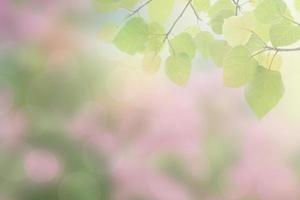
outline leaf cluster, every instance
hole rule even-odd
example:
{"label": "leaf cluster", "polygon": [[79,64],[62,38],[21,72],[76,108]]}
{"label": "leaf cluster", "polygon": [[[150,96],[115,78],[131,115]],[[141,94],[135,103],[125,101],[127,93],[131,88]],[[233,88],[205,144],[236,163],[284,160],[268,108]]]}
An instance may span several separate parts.
{"label": "leaf cluster", "polygon": [[[102,11],[109,11],[122,8],[126,8],[130,12],[124,25],[120,27],[112,42],[122,51],[131,55],[138,54],[144,54],[144,66],[146,70],[153,73],[159,70],[160,66],[164,65],[165,72],[171,81],[179,85],[186,85],[191,73],[193,60],[198,53],[205,59],[210,59],[218,66],[223,68],[224,84],[229,87],[245,87],[245,98],[252,109],[258,117],[262,117],[278,104],[284,93],[284,85],[281,77],[280,68],[282,64],[281,53],[293,51],[300,51],[298,47],[291,47],[300,40],[300,25],[294,18],[286,3],[282,0],[183,0],[178,1],[172,0],[150,0],[146,1],[130,0],[96,0],[97,4],[102,7]],[[174,33],[174,28],[187,12],[194,13],[197,24],[179,32]],[[168,46],[169,54],[168,58],[162,59],[161,54],[165,46]],[[181,11],[175,16],[175,3],[180,4]],[[295,0],[295,7],[300,11],[300,0]]]}

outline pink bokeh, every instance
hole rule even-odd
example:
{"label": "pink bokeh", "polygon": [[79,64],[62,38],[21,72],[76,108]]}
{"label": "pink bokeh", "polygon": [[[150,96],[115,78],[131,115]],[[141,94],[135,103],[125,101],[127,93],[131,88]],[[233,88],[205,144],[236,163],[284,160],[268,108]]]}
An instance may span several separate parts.
{"label": "pink bokeh", "polygon": [[61,167],[59,162],[56,156],[52,153],[47,151],[41,150],[34,150],[27,152],[24,156],[24,162],[26,175],[27,175],[29,179],[35,182],[40,183],[46,183],[51,181],[58,177],[59,173],[60,173]]}

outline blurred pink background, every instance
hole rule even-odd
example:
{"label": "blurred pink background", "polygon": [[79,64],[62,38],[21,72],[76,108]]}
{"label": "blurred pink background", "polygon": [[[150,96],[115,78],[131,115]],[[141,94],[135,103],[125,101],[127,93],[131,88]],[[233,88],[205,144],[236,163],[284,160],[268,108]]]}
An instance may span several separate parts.
{"label": "blurred pink background", "polygon": [[250,110],[243,97],[243,90],[224,88],[221,70],[209,61],[205,61],[200,57],[195,61],[193,75],[186,87],[178,87],[169,82],[161,71],[157,74],[147,74],[142,69],[140,56],[131,57],[121,53],[111,44],[99,37],[99,30],[110,20],[118,19],[123,14],[110,15],[106,17],[98,13],[90,1],[78,0],[34,0],[24,1],[0,0],[0,200],[7,200],[70,200],[98,200],[102,199],[123,200],[191,200],[195,199],[208,200],[296,200],[300,198],[300,156],[298,115],[292,112],[287,106],[287,98],[265,118],[259,121]]}

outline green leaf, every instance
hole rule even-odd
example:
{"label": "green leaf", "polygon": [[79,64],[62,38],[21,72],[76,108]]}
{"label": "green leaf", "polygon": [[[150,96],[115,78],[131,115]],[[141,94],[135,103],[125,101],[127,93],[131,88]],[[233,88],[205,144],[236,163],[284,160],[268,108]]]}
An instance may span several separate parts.
{"label": "green leaf", "polygon": [[195,39],[196,46],[199,51],[202,55],[202,57],[206,59],[209,58],[210,54],[210,49],[211,43],[215,40],[210,32],[202,31],[198,33]]}
{"label": "green leaf", "polygon": [[258,19],[263,23],[268,24],[272,24],[277,23],[281,20],[283,19],[282,15],[286,14],[287,8],[287,6],[284,1],[280,0],[264,0],[257,6],[254,12],[255,15],[257,19]]}
{"label": "green leaf", "polygon": [[163,33],[164,35],[164,29],[160,24],[156,23],[151,23],[148,25],[149,29],[149,33],[147,47],[147,51],[152,51],[159,52],[161,49],[163,42],[163,37],[164,39]]}
{"label": "green leaf", "polygon": [[210,55],[212,58],[212,59],[216,65],[221,66],[223,65],[223,60],[225,56],[231,49],[231,48],[226,41],[220,40],[216,40],[212,42],[210,46]]}
{"label": "green leaf", "polygon": [[276,106],[282,97],[284,93],[284,87],[280,73],[276,71],[271,71],[260,66],[257,70],[255,77],[246,89],[245,94],[246,99],[248,103],[257,116],[261,118],[267,114],[272,108]]}
{"label": "green leaf", "polygon": [[210,25],[213,31],[218,34],[222,34],[223,32],[223,27],[224,21],[225,19],[230,17],[234,15],[234,11],[230,9],[225,9],[223,10],[222,10],[216,14],[212,16],[209,22]]}
{"label": "green leaf", "polygon": [[164,24],[168,18],[169,18],[172,13],[174,5],[174,0],[159,0],[161,1],[153,0],[148,6],[148,13],[151,21],[158,22],[156,23]]}
{"label": "green leaf", "polygon": [[265,24],[263,23],[255,17],[253,17],[253,26],[254,24],[253,30],[260,38],[266,42],[268,42],[270,39],[269,35],[269,31],[271,26],[271,24]]}
{"label": "green leaf", "polygon": [[247,83],[252,79],[255,73],[258,64],[257,63],[251,56],[247,48],[242,46],[239,46],[234,48],[228,53],[224,59],[223,65],[224,69],[224,83],[226,86],[233,87],[239,87],[246,84]]}
{"label": "green leaf", "polygon": [[258,51],[264,48],[264,43],[254,34],[253,33],[245,46],[249,51],[251,53]]}
{"label": "green leaf", "polygon": [[186,84],[190,76],[191,70],[191,61],[188,55],[183,53],[179,53],[181,54],[172,55],[167,59],[166,64],[166,73],[170,80],[177,84],[178,85],[182,85],[182,86]]}
{"label": "green leaf", "polygon": [[133,18],[126,23],[124,27],[120,30],[114,40],[115,45],[120,49],[120,50],[132,55],[138,52],[142,52],[145,49],[146,43],[148,39],[148,27],[147,25],[142,18],[138,17],[134,18]]}
{"label": "green leaf", "polygon": [[194,43],[193,38],[187,33],[182,33],[174,37],[170,42],[170,53],[173,54],[175,53],[176,54],[184,53],[188,55],[190,59],[194,58],[195,54],[196,47]]}
{"label": "green leaf", "polygon": [[196,11],[200,12],[198,11],[208,11],[210,4],[210,0],[194,0],[193,3],[193,5],[196,10]]}
{"label": "green leaf", "polygon": [[282,46],[286,46],[292,44],[296,42],[300,39],[300,27],[292,24],[290,23],[280,23],[272,26],[270,30],[270,39],[273,46],[277,47]]}
{"label": "green leaf", "polygon": [[220,0],[216,1],[209,9],[208,14],[209,17],[212,17],[216,15],[223,10],[230,10],[234,12],[235,11],[235,7],[231,0]]}
{"label": "green leaf", "polygon": [[200,31],[201,33],[201,30],[199,26],[195,25],[196,26],[189,26],[189,27],[185,29],[185,32],[189,34],[192,38],[195,38]]}
{"label": "green leaf", "polygon": [[225,38],[229,44],[233,47],[246,44],[252,34],[251,31],[253,28],[253,22],[252,17],[249,13],[241,16],[233,16],[227,19],[225,19],[223,27],[223,33]]}

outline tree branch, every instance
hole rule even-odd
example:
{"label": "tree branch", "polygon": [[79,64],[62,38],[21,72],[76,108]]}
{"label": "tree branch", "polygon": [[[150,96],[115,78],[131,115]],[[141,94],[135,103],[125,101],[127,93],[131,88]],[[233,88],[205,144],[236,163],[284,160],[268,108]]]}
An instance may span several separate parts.
{"label": "tree branch", "polygon": [[189,6],[190,4],[191,6],[192,0],[188,0],[188,2],[183,9],[179,15],[175,20],[171,26],[168,31],[165,35],[164,39],[163,39],[161,47],[162,46],[163,46],[164,43],[168,40],[169,36],[175,27],[178,22],[182,17]]}

